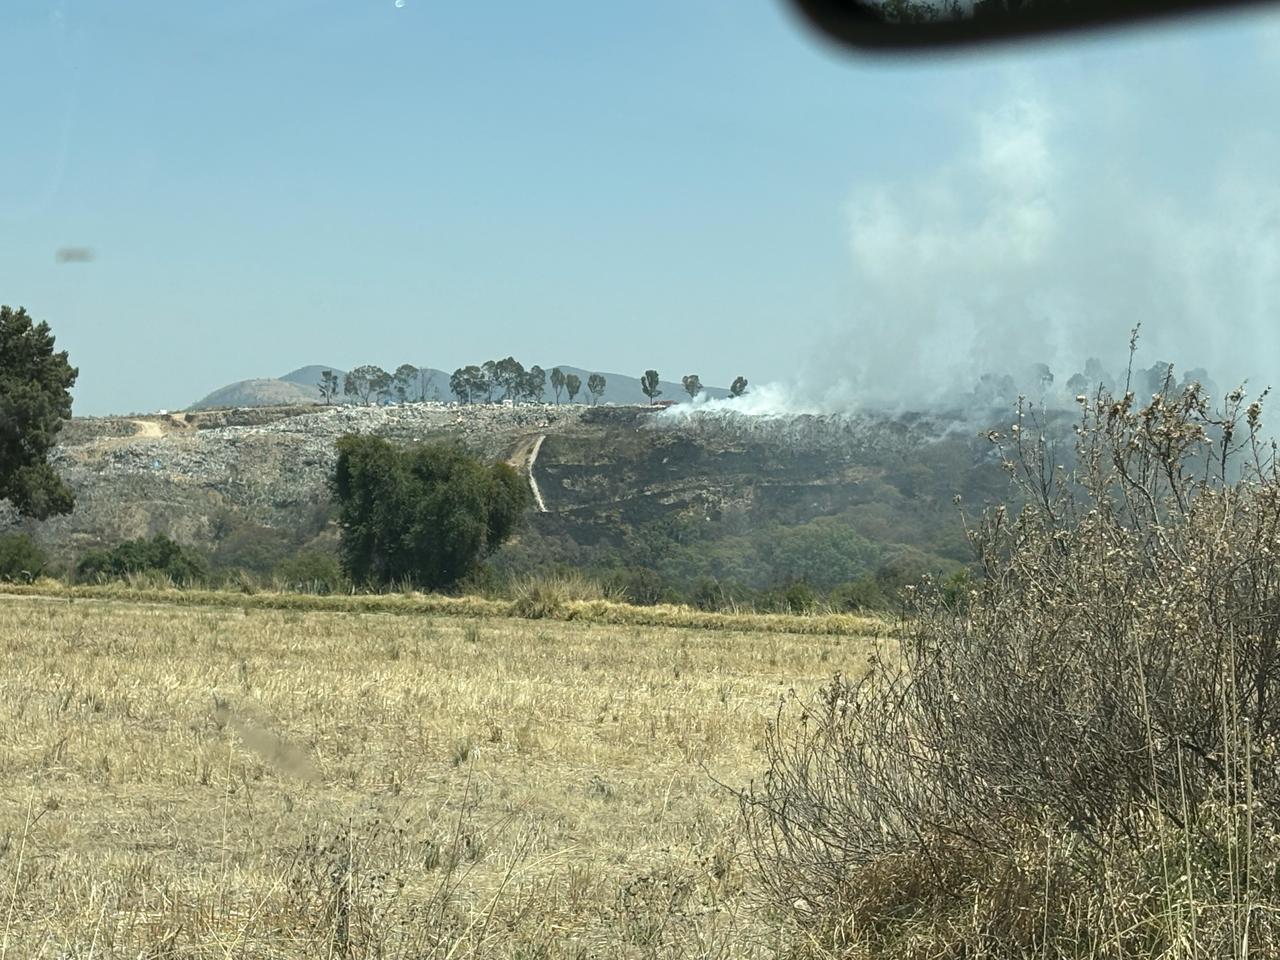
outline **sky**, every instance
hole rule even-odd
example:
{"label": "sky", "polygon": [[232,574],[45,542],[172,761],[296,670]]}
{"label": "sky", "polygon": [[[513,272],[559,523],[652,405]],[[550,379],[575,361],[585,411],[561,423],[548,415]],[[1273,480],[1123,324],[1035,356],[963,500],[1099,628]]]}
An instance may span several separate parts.
{"label": "sky", "polygon": [[1123,367],[1130,328],[1141,320],[1143,359],[1210,369],[1219,381],[1280,382],[1280,155],[1280,14],[1269,10],[1059,41],[904,59],[844,53],[813,37],[779,0],[695,0],[479,4],[426,0],[226,0],[215,2],[5,0],[0,13],[6,80],[0,87],[0,300],[48,322],[80,371],[74,410],[82,415],[178,408],[231,381],[280,375],[305,364],[454,367],[512,354],[526,363],[565,364],[726,384],[737,375],[824,407],[927,400],[961,388],[980,372],[1044,361],[1063,379],[1089,355]]}

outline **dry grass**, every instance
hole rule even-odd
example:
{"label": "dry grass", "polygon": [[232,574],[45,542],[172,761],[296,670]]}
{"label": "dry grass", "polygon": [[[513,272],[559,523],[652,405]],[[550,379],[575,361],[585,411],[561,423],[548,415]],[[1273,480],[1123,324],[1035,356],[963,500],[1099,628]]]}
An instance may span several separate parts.
{"label": "dry grass", "polygon": [[738,848],[735,800],[711,778],[738,785],[761,772],[761,732],[785,689],[813,687],[835,670],[858,673],[866,659],[866,638],[778,633],[779,621],[749,633],[718,621],[716,631],[593,622],[327,612],[329,600],[385,603],[389,613],[429,598],[307,598],[308,610],[270,609],[259,596],[224,595],[219,606],[124,602],[73,595],[0,599],[0,957],[546,957],[769,956],[786,933],[753,908]]}

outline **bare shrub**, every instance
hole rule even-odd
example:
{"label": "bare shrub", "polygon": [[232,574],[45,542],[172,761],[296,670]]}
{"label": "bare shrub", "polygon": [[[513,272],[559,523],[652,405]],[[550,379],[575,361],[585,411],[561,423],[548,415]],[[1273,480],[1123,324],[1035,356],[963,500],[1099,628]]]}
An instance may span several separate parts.
{"label": "bare shrub", "polygon": [[1014,479],[1022,510],[991,509],[969,531],[984,574],[962,598],[927,581],[914,591],[896,650],[876,655],[862,677],[836,676],[814,701],[787,697],[766,736],[767,775],[740,798],[759,876],[774,903],[801,923],[813,955],[931,958],[1263,957],[1280,952],[1280,777],[1276,755],[1280,732],[1280,489],[1274,448],[1261,438],[1261,403],[1233,390],[1215,413],[1197,383],[1177,389],[1170,374],[1160,392],[1141,405],[1132,393],[1083,397],[1072,457],[1047,438],[1033,409],[1021,403],[1008,435],[991,434]]}

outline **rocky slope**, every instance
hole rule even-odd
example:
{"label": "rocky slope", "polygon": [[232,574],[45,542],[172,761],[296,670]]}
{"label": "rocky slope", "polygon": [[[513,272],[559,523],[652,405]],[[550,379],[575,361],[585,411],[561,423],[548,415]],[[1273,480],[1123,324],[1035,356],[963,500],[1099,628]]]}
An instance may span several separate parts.
{"label": "rocky slope", "polygon": [[188,544],[213,540],[219,523],[252,524],[288,530],[304,523],[321,526],[327,498],[326,481],[336,457],[335,441],[346,433],[367,433],[408,441],[456,437],[484,457],[505,458],[523,439],[572,424],[586,408],[544,406],[466,408],[432,403],[393,407],[308,407],[249,408],[134,418],[77,418],[66,425],[52,462],[76,492],[77,506],[72,514],[27,527],[58,556],[74,557],[88,547],[162,532]]}

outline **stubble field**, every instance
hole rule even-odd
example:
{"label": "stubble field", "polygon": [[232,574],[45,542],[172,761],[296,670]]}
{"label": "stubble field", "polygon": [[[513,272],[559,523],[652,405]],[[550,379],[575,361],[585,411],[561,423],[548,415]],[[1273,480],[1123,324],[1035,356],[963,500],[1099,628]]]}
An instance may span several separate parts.
{"label": "stubble field", "polygon": [[872,638],[452,616],[415,616],[7,597],[0,600],[0,955],[6,958],[65,957],[768,957],[792,938],[756,905],[731,790],[762,774],[759,735],[787,689],[809,692],[835,671],[860,672]]}

